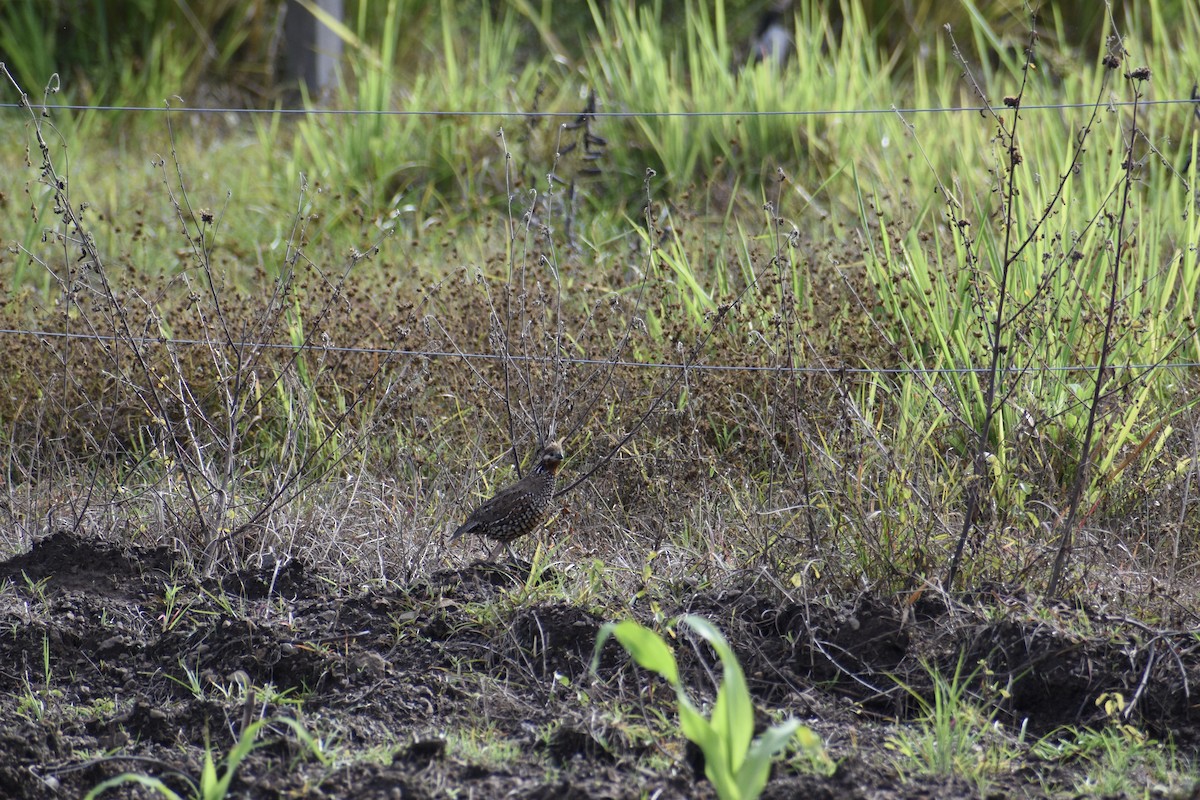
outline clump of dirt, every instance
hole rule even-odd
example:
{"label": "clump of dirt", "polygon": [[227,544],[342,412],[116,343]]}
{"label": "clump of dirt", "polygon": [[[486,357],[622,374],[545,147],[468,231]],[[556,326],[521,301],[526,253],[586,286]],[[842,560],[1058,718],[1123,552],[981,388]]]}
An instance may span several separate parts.
{"label": "clump of dirt", "polygon": [[[595,676],[589,671],[596,637],[605,620],[591,609],[566,603],[526,603],[512,590],[530,578],[527,570],[484,564],[437,574],[403,589],[341,594],[298,561],[214,581],[191,581],[167,550],[125,548],[60,532],[0,567],[0,796],[36,798],[76,797],[121,772],[153,775],[181,794],[200,773],[208,745],[218,759],[258,720],[268,721],[233,782],[233,796],[442,797],[454,790],[469,796],[551,798],[712,797],[700,760],[690,758],[677,733],[654,726],[656,718],[674,719],[671,692],[634,666],[615,643],[604,648]],[[988,668],[976,682],[1005,686],[996,719],[1046,732],[1058,726],[1104,722],[1095,700],[1103,692],[1121,692],[1131,705],[1130,720],[1192,754],[1200,744],[1197,707],[1190,690],[1200,684],[1194,636],[1109,622],[1107,636],[1084,636],[1068,623],[1086,612],[1062,608],[1060,618],[979,613],[935,603],[907,610],[879,597],[848,598],[842,605],[800,604],[749,589],[729,588],[677,597],[668,614],[699,613],[716,621],[737,650],[759,709],[799,716],[823,737],[835,767],[819,771],[779,764],[765,796],[829,798],[927,796],[977,797],[977,787],[959,778],[901,775],[895,754],[883,745],[919,711],[913,695],[933,696],[929,664],[951,675],[958,660]],[[710,651],[681,635],[676,650],[693,698],[711,700],[719,665]],[[993,783],[1000,795],[1046,791],[1053,780],[1027,786],[1020,764]],[[290,718],[325,744],[322,759],[281,718]],[[1104,621],[1092,613],[1093,631]]]}

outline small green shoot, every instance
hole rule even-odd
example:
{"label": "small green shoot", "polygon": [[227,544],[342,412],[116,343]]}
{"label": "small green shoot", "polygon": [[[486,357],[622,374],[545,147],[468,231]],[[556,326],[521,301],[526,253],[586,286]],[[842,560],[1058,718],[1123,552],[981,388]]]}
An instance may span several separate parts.
{"label": "small green shoot", "polygon": [[263,744],[259,737],[260,732],[267,726],[278,723],[290,728],[300,743],[322,763],[328,763],[328,757],[321,742],[296,720],[288,717],[278,717],[257,721],[246,727],[232,749],[221,761],[220,768],[216,763],[211,745],[206,747],[204,762],[198,782],[186,777],[189,789],[187,796],[179,794],[170,788],[160,779],[140,773],[124,773],[102,782],[85,796],[85,800],[93,800],[111,789],[132,783],[154,790],[161,796],[170,800],[182,800],[186,797],[198,800],[222,800],[228,796],[230,786],[241,764],[252,752]]}
{"label": "small green shoot", "polygon": [[889,737],[885,746],[904,757],[897,765],[904,775],[912,771],[930,775],[958,775],[974,782],[983,791],[990,776],[1004,772],[1020,753],[1024,734],[1014,739],[1007,736],[995,720],[995,711],[988,712],[972,698],[969,687],[977,672],[964,675],[964,659],[960,657],[951,676],[947,678],[931,663],[925,667],[933,682],[933,696],[932,701],[905,684],[899,685],[915,699],[921,710],[916,729]]}
{"label": "small green shoot", "polygon": [[686,615],[681,620],[711,645],[722,662],[723,676],[710,717],[706,718],[689,697],[681,681],[673,651],[660,635],[633,620],[605,624],[599,632],[592,662],[592,672],[596,672],[602,647],[613,635],[640,666],[655,672],[668,681],[675,690],[679,705],[680,727],[684,735],[701,749],[705,758],[705,772],[721,800],[740,800],[759,797],[768,779],[772,760],[797,737],[805,749],[821,748],[820,739],[811,729],[790,718],[772,727],[752,741],[754,729],[754,709],[742,668],[728,642],[712,623],[700,616]]}
{"label": "small green shoot", "polygon": [[181,584],[169,584],[164,587],[164,610],[159,619],[162,631],[167,632],[175,628],[191,608],[191,604],[180,604],[179,595],[183,588]]}
{"label": "small green shoot", "polygon": [[181,659],[180,664],[184,672],[185,678],[182,679],[169,674],[164,675],[167,679],[188,690],[191,695],[197,699],[203,699],[205,694],[204,686],[200,677],[200,669],[190,669]]}
{"label": "small green shoot", "polygon": [[28,574],[22,571],[22,576],[27,590],[36,598],[38,602],[44,604],[48,602],[47,588],[51,576],[45,576],[37,580],[32,579]]}

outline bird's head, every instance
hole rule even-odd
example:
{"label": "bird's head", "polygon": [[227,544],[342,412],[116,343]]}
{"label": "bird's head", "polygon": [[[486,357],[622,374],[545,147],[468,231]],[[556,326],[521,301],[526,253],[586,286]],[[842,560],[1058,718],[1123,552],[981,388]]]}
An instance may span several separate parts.
{"label": "bird's head", "polygon": [[552,474],[556,472],[565,457],[563,447],[563,440],[548,442],[542,451],[539,461],[541,467]]}

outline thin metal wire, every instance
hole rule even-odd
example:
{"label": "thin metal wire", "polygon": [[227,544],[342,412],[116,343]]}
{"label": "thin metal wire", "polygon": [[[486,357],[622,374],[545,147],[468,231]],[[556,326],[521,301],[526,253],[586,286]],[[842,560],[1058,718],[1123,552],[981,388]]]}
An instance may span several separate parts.
{"label": "thin metal wire", "polygon": [[[62,104],[48,107],[55,110],[157,113],[170,112],[204,114],[259,114],[357,116],[494,117],[579,118],[579,112],[395,110],[319,109],[265,109]],[[719,372],[762,372],[808,374],[922,374],[926,375],[984,373],[985,367],[926,368],[894,367],[804,366],[793,367],[708,364],[685,364],[598,359],[562,358],[563,362],[580,365],[610,365],[633,368],[668,369]],[[980,113],[990,109],[986,106],[926,107],[833,110],[662,112],[648,111],[592,112],[588,115],[596,118],[729,117],[815,116],[949,113]],[[446,358],[488,361],[509,358],[517,361],[538,360],[533,357],[477,353],[306,345],[300,347],[311,351],[381,355],[386,354],[420,358]],[[0,329],[0,335],[11,335],[103,341],[130,341],[121,337],[27,329]],[[140,344],[165,343],[188,346],[227,346],[225,342],[191,339],[170,339],[143,337],[132,340]],[[1108,365],[1112,370],[1184,369],[1200,367],[1196,361],[1164,364],[1138,364]],[[1195,98],[1108,102],[1109,107],[1161,105],[1196,105]],[[1094,103],[1024,104],[1022,111],[1094,108]],[[261,342],[232,342],[234,347],[294,350],[296,345]],[[1094,365],[1043,366],[1039,372],[1089,372],[1099,369]],[[0,103],[0,109],[24,109],[20,103]],[[1024,372],[1027,367],[1009,367],[1000,371],[1007,373]]]}
{"label": "thin metal wire", "polygon": [[[580,111],[460,110],[385,110],[302,108],[267,109],[261,108],[217,108],[186,106],[130,106],[63,104],[45,106],[49,110],[119,112],[213,114],[347,116],[556,118],[577,119],[582,115]],[[587,116],[594,118],[620,118],[791,117],[905,114],[979,113],[989,111],[1009,111],[1002,107],[976,106],[946,107],[916,107],[900,108],[892,106],[885,108],[794,110],[657,111],[603,111],[587,112]],[[1161,105],[1198,105],[1194,97],[1156,100],[1111,100],[1103,106],[1114,108],[1137,105],[1141,107]],[[1021,105],[1021,111],[1089,109],[1096,105],[1092,102]],[[0,109],[24,109],[21,103],[0,103]],[[41,104],[30,102],[36,108],[42,108]]]}
{"label": "thin metal wire", "polygon": [[[400,356],[416,358],[494,361],[508,359],[518,362],[536,362],[544,360],[533,356],[507,355],[488,353],[352,347],[310,344],[298,345],[277,343],[152,337],[129,338],[109,335],[24,329],[0,329],[0,336],[5,335],[112,342],[129,342],[141,345],[162,344],[227,348],[301,350],[323,353],[339,353]],[[663,370],[682,369],[697,372],[735,372],[791,374],[913,374],[927,375],[987,373],[988,367],[915,368],[911,367],[854,367],[842,365],[799,366],[795,367],[718,364],[690,364],[562,357],[561,362],[576,365],[612,365],[620,367]],[[1106,364],[1105,370],[1133,371],[1198,368],[1200,362]],[[1000,369],[1001,373],[1012,374],[1030,371],[1047,372],[1094,372],[1100,368],[1095,365],[1061,365],[1038,367],[1011,367]]]}

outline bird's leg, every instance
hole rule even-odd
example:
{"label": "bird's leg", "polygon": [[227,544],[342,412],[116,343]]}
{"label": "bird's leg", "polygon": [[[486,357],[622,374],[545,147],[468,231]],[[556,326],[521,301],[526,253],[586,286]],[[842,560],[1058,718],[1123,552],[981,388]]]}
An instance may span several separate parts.
{"label": "bird's leg", "polygon": [[494,562],[494,557],[496,552],[500,546],[503,542],[497,540],[487,551],[486,561],[490,562]]}

